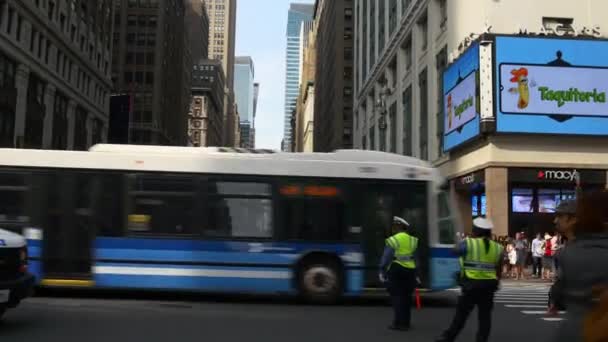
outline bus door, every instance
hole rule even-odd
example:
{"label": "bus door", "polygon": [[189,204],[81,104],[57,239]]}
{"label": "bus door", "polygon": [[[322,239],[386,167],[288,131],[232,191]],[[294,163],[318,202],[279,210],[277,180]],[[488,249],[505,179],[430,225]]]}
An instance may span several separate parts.
{"label": "bus door", "polygon": [[[426,187],[425,182],[391,183],[384,184],[377,182],[373,184],[362,184],[359,190],[358,205],[359,210],[355,214],[362,228],[361,235],[361,242],[365,258],[365,287],[381,287],[382,285],[378,278],[379,268],[378,268],[385,245],[385,240],[390,236],[393,216],[401,216],[414,227],[414,235],[420,239],[418,252],[423,261],[428,255],[428,237]],[[424,263],[421,270],[423,277],[426,273]]]}
{"label": "bus door", "polygon": [[[80,281],[89,281],[92,277],[93,245],[95,234],[94,216],[95,200],[100,190],[92,173],[85,173],[59,171],[48,174],[46,185],[47,211],[43,229],[43,272],[45,280],[43,282],[51,285],[58,280],[60,284],[70,285],[69,280]],[[105,189],[105,191],[114,191],[114,189]]]}

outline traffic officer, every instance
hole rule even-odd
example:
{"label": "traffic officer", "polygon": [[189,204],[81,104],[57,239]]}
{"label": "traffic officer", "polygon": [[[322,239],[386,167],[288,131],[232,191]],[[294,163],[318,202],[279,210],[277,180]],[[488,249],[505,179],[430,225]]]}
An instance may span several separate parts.
{"label": "traffic officer", "polygon": [[473,221],[472,238],[468,238],[456,245],[456,253],[460,256],[461,270],[461,282],[462,292],[459,298],[455,315],[450,327],[435,341],[440,342],[450,342],[454,341],[463,328],[470,313],[477,305],[479,324],[476,342],[488,342],[491,328],[491,315],[493,307],[494,295],[498,289],[501,272],[501,262],[503,258],[503,249],[501,245],[491,240],[493,224],[489,219],[479,217]]}
{"label": "traffic officer", "polygon": [[407,232],[410,226],[406,220],[400,217],[394,217],[392,227],[392,236],[386,239],[386,245],[380,265],[380,272],[379,277],[382,282],[388,281],[387,288],[390,295],[394,311],[394,319],[392,324],[389,329],[405,331],[410,329],[412,299],[412,295],[416,285],[416,264],[414,256],[418,245],[418,239]]}

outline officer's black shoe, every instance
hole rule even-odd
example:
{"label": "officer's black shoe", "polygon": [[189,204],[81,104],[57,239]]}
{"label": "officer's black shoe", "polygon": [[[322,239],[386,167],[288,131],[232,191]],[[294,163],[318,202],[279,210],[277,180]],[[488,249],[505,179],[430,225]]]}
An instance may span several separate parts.
{"label": "officer's black shoe", "polygon": [[403,331],[408,331],[410,330],[410,326],[404,326],[392,324],[388,327],[390,330]]}

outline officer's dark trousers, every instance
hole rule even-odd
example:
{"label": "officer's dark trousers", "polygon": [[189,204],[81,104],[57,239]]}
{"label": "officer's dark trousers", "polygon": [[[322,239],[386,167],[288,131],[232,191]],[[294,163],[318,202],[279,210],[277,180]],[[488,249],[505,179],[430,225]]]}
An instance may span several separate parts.
{"label": "officer's dark trousers", "polygon": [[394,311],[394,318],[393,325],[397,327],[404,327],[409,328],[411,319],[412,295],[416,285],[416,279],[415,270],[406,268],[396,264],[391,264],[388,274],[388,290],[391,297],[392,304]]}
{"label": "officer's dark trousers", "polygon": [[489,338],[491,328],[492,314],[494,296],[496,288],[487,286],[469,288],[463,287],[462,294],[459,298],[456,313],[449,329],[445,331],[443,335],[447,341],[454,341],[464,327],[468,317],[476,305],[478,309],[478,319],[479,323],[476,342],[487,342]]}

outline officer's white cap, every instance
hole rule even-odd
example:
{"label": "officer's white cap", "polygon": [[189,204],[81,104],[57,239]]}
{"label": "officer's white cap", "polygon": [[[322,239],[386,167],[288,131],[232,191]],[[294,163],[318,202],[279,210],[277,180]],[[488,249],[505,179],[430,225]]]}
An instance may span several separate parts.
{"label": "officer's white cap", "polygon": [[406,226],[409,226],[409,223],[404,219],[400,217],[394,216],[393,218],[393,222],[396,223],[402,224]]}
{"label": "officer's white cap", "polygon": [[474,227],[481,229],[488,230],[492,230],[494,227],[492,221],[486,218],[479,217],[474,220],[473,219],[473,223]]}

